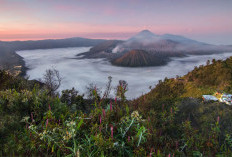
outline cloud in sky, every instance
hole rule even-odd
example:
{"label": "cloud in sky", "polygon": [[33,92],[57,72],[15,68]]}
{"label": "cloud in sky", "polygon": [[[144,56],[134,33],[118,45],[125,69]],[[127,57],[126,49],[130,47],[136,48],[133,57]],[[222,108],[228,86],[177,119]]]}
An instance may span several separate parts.
{"label": "cloud in sky", "polygon": [[[188,37],[193,37],[200,40],[211,43],[219,43],[232,44],[232,31],[232,9],[232,0],[193,0],[122,0],[83,0],[19,0],[0,0],[0,40],[22,39],[29,38],[37,39],[48,38],[59,38],[76,36],[91,37],[91,33],[93,38],[129,38],[130,35],[144,29],[148,29],[157,34],[170,33],[184,35]],[[224,36],[226,40],[222,40]]]}

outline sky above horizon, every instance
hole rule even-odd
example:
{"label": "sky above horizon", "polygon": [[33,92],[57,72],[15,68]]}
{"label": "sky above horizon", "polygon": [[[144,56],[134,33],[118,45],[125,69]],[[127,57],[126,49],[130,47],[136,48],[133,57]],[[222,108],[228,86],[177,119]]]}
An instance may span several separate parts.
{"label": "sky above horizon", "polygon": [[200,41],[212,44],[228,44],[232,45],[232,0],[0,0],[0,40],[4,41],[21,40],[55,39],[59,38],[78,37],[94,38],[115,39],[126,39],[142,30],[147,29],[156,34],[176,34]]}

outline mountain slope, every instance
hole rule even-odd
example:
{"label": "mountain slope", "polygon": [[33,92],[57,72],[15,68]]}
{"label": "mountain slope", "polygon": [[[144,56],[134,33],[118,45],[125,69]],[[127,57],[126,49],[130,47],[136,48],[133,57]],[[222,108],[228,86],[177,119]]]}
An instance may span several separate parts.
{"label": "mountain slope", "polygon": [[[152,104],[161,105],[164,103],[173,103],[181,99],[188,97],[196,99],[201,99],[202,95],[214,94],[218,90],[222,91],[226,93],[232,93],[232,57],[231,57],[223,61],[221,60],[215,61],[217,60],[207,61],[207,65],[203,66],[195,67],[196,68],[184,76],[180,77],[178,76],[175,78],[169,78],[171,79],[165,78],[164,80],[160,80],[158,84],[150,92],[136,100],[135,102],[143,105],[144,110],[152,107]],[[141,103],[144,101],[144,97],[146,98],[146,102]],[[141,108],[142,110],[142,105]]]}
{"label": "mountain slope", "polygon": [[138,41],[142,42],[151,41],[155,41],[159,39],[159,36],[153,33],[148,30],[144,30],[140,32],[134,36],[128,39],[127,41]]}
{"label": "mountain slope", "polygon": [[135,62],[134,60],[129,61],[128,56],[123,56],[133,50],[141,50],[145,51],[151,55],[156,56],[151,58],[155,61],[149,61],[149,65],[153,65],[155,66],[161,64],[155,64],[158,60],[158,58],[162,60],[167,60],[166,61],[170,60],[170,57],[182,57],[190,54],[195,55],[204,55],[216,53],[227,52],[232,52],[232,47],[223,45],[218,46],[216,45],[212,45],[187,38],[182,36],[169,34],[157,35],[153,33],[148,30],[143,30],[134,36],[125,41],[112,41],[109,43],[106,42],[101,44],[94,47],[88,52],[81,54],[88,58],[106,58],[110,61],[115,65],[124,66],[147,66],[147,63],[145,62],[143,57],[137,58]]}
{"label": "mountain slope", "polygon": [[[172,114],[177,116],[176,121],[171,123],[177,125],[177,123],[182,124],[186,121],[190,121],[192,126],[195,128],[200,128],[200,130],[206,130],[207,127],[211,128],[213,123],[217,120],[218,125],[220,120],[220,129],[223,133],[219,136],[223,136],[226,135],[228,130],[230,132],[232,124],[231,122],[232,110],[232,106],[224,103],[218,102],[206,102],[202,101],[202,95],[212,95],[217,91],[221,91],[224,93],[232,93],[232,57],[231,57],[223,61],[221,60],[212,60],[212,62],[208,61],[206,65],[204,66],[195,67],[195,69],[184,76],[180,77],[173,78],[161,80],[159,82],[150,92],[133,101],[134,102],[130,103],[137,107],[138,111],[152,117],[151,120],[156,118],[161,119],[169,115],[172,116]],[[161,112],[163,112],[162,116],[155,116]],[[165,122],[161,124],[165,126]]]}
{"label": "mountain slope", "polygon": [[153,33],[147,30],[144,30],[140,32],[126,41],[122,43],[117,45],[113,51],[115,53],[125,53],[125,51],[129,51],[135,49],[140,49],[149,52],[153,53],[162,52],[176,51],[175,50],[178,44],[177,42],[160,38],[160,36],[156,35]]}
{"label": "mountain slope", "polygon": [[228,47],[226,46],[218,46],[212,45],[187,38],[182,36],[169,34],[159,35],[157,35],[147,30],[145,30],[140,32],[126,41],[122,43],[117,45],[113,51],[115,53],[121,53],[125,52],[125,48],[128,51],[134,49],[141,49],[151,53],[155,53],[160,52],[164,53],[173,54],[181,52],[184,55],[189,53],[194,54],[205,54],[214,53],[222,51],[228,51]]}
{"label": "mountain slope", "polygon": [[149,66],[156,65],[160,65],[164,64],[164,61],[161,59],[154,58],[156,57],[152,55],[143,50],[132,50],[126,53],[121,57],[113,61],[112,64],[120,66],[133,67]]}
{"label": "mountain slope", "polygon": [[201,42],[187,38],[179,35],[165,34],[163,35],[161,35],[160,38],[166,40],[171,40],[177,42],[188,44],[203,44],[201,45],[206,44],[206,43]]}
{"label": "mountain slope", "polygon": [[107,40],[109,41],[105,41],[93,47],[87,52],[79,54],[78,56],[82,56],[84,53],[85,57],[83,58],[103,58],[112,56],[114,55],[111,55],[112,50],[119,44],[120,44],[124,41],[118,40]]}

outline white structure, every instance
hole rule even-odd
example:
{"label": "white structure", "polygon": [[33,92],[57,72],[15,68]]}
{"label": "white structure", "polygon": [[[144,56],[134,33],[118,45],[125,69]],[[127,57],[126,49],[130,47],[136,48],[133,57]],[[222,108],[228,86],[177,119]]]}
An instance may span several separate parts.
{"label": "white structure", "polygon": [[215,96],[209,95],[202,95],[203,100],[206,101],[218,101],[218,100]]}
{"label": "white structure", "polygon": [[219,100],[221,102],[223,102],[229,105],[232,105],[232,95],[230,94],[223,94]]}

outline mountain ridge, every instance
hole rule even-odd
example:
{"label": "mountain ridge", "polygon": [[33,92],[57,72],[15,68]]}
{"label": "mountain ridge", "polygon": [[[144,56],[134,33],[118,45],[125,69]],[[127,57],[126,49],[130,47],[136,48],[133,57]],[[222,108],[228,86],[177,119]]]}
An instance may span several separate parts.
{"label": "mountain ridge", "polygon": [[[59,48],[76,47],[91,46],[95,46],[107,40],[99,39],[92,39],[77,37],[73,37],[75,38],[57,39],[37,40],[36,41],[32,40],[24,41],[0,41],[0,69],[5,69],[13,74],[19,74],[23,76],[26,74],[26,70],[25,63],[22,57],[17,54],[16,55],[16,51],[25,50],[42,49]],[[20,69],[16,68],[16,70],[15,67],[21,67]]]}
{"label": "mountain ridge", "polygon": [[[96,47],[94,47],[88,52],[81,54],[88,58],[104,58],[108,59],[111,63],[115,65],[115,60],[121,57],[125,54],[133,50],[141,50],[145,51],[151,55],[155,56],[156,60],[158,58],[165,60],[169,60],[170,57],[181,57],[189,55],[189,54],[194,55],[204,55],[217,53],[224,52],[232,52],[232,47],[220,45],[221,46],[213,45],[209,44],[190,39],[183,36],[170,34],[157,35],[148,30],[143,30],[136,34],[127,40],[112,44],[108,47],[102,48],[101,51],[95,51]],[[135,65],[128,64],[132,67],[138,65],[135,62]],[[148,66],[156,66],[152,64]],[[121,64],[116,64],[119,65]]]}

